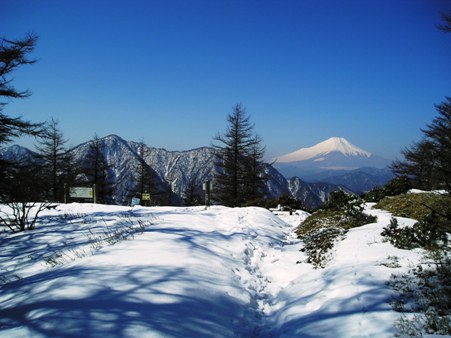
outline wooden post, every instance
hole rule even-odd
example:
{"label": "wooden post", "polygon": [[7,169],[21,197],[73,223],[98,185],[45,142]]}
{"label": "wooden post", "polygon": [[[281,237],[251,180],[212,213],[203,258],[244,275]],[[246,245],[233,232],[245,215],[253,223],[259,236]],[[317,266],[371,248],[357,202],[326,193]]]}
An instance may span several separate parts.
{"label": "wooden post", "polygon": [[68,187],[67,183],[64,183],[64,203],[67,204],[68,202],[68,198],[69,194]]}
{"label": "wooden post", "polygon": [[96,204],[97,204],[97,193],[96,184],[93,184],[93,203]]}
{"label": "wooden post", "polygon": [[207,209],[210,205],[210,196],[211,186],[210,181],[205,181],[203,185],[203,189],[205,192],[205,205]]}

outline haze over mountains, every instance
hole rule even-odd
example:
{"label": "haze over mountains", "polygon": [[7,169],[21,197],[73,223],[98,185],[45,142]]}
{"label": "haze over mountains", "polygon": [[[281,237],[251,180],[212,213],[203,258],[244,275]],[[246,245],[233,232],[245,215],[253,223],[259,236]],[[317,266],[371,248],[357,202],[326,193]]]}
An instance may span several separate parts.
{"label": "haze over mountains", "polygon": [[[269,178],[265,190],[265,198],[272,199],[285,195],[301,200],[307,208],[315,208],[322,205],[332,191],[346,189],[359,194],[370,189],[376,185],[384,185],[392,176],[390,170],[381,168],[383,163],[387,164],[389,161],[373,155],[353,145],[342,138],[332,138],[310,148],[302,148],[295,152],[280,157],[274,165],[267,164],[265,170]],[[214,164],[214,149],[210,147],[204,147],[186,151],[170,151],[160,148],[156,148],[145,146],[145,163],[157,174],[159,190],[168,192],[170,197],[170,204],[178,205],[183,204],[183,194],[189,184],[194,182],[199,189],[199,195],[203,194],[201,187],[206,180],[212,180],[217,169]],[[124,140],[116,135],[110,135],[100,139],[102,149],[107,162],[110,166],[108,177],[115,185],[114,199],[117,204],[127,204],[137,178],[136,168],[138,168],[140,143]],[[0,156],[7,158],[23,158],[31,155],[31,151],[16,145],[0,149]],[[79,162],[86,157],[89,150],[89,142],[85,142],[69,150]],[[296,174],[289,176],[290,170]]]}

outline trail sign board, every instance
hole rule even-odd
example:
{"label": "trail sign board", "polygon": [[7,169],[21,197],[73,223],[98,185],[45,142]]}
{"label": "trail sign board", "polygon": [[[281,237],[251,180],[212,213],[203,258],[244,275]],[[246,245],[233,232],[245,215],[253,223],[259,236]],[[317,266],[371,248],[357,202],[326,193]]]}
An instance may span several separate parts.
{"label": "trail sign board", "polygon": [[133,197],[131,201],[131,205],[132,207],[135,206],[140,205],[140,199],[136,197]]}
{"label": "trail sign board", "polygon": [[149,201],[150,199],[150,193],[143,193],[142,196],[142,200],[145,201]]}
{"label": "trail sign board", "polygon": [[94,198],[93,189],[92,187],[71,187],[69,190],[69,196],[72,198],[80,198],[82,199],[87,198],[92,199]]}

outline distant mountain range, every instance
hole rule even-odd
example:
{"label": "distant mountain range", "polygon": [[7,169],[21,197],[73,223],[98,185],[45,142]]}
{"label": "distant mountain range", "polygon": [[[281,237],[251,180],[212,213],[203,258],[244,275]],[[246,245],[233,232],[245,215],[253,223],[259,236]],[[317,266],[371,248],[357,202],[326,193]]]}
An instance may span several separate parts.
{"label": "distant mountain range", "polygon": [[[267,164],[265,169],[269,179],[266,184],[265,194],[267,198],[272,199],[285,195],[300,199],[306,207],[312,209],[322,205],[332,191],[343,189],[358,192],[362,189],[361,183],[366,182],[365,187],[371,188],[376,180],[379,185],[384,183],[383,175],[384,169],[371,168],[359,169],[353,169],[358,171],[317,170],[313,173],[318,176],[309,176],[314,180],[309,183],[300,175],[287,178],[283,170],[278,170],[278,164],[291,165],[298,170],[301,162],[315,158],[319,158],[318,155],[299,161],[302,156],[295,157],[307,153],[302,151],[294,156],[296,152],[280,158],[287,160],[296,160],[292,162],[277,162],[274,166]],[[212,180],[217,169],[214,165],[214,149],[210,147],[203,147],[186,151],[168,151],[164,149],[145,146],[145,161],[157,174],[159,188],[172,191],[171,203],[181,205],[183,194],[190,182],[194,182],[201,191],[202,183],[208,180]],[[100,139],[100,146],[110,167],[108,176],[115,183],[116,189],[114,195],[115,202],[119,204],[127,204],[134,183],[137,179],[136,169],[139,161],[138,151],[140,143],[127,141],[116,135],[111,135]],[[360,150],[359,155],[352,155],[356,150],[342,139],[338,139],[333,142],[327,142],[316,149],[322,149],[321,156],[329,164],[330,155],[334,155],[335,151],[331,144],[335,144],[348,157],[358,156],[370,158],[369,153]],[[22,158],[30,156],[31,150],[15,145],[0,150],[0,157],[5,158]],[[70,149],[77,161],[85,158],[89,150],[89,141]],[[340,168],[345,163],[341,161]],[[303,173],[301,168],[298,174]]]}
{"label": "distant mountain range", "polygon": [[356,146],[345,139],[340,137],[334,137],[308,148],[302,148],[291,153],[277,157],[273,166],[287,178],[298,177],[308,182],[323,182],[345,186],[354,192],[360,194],[365,192],[376,186],[380,186],[384,184],[393,177],[392,171],[388,167],[391,161],[382,157],[375,155]]}

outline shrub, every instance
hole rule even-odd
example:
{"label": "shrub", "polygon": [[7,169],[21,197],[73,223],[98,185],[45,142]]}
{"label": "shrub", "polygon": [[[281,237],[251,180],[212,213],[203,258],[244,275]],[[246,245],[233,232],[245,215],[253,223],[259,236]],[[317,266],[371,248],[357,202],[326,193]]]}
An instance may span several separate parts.
{"label": "shrub", "polygon": [[451,334],[451,260],[446,251],[434,252],[433,259],[425,269],[421,264],[412,269],[406,274],[391,277],[389,284],[396,294],[391,303],[394,310],[403,313],[403,316],[397,321],[396,326],[398,330],[397,337],[416,336],[420,337],[423,333],[447,335]]}
{"label": "shrub", "polygon": [[0,225],[4,226],[8,228],[13,232],[19,232],[27,230],[34,230],[39,214],[44,210],[50,206],[50,203],[20,202],[10,202],[6,204],[7,210],[0,210]]}
{"label": "shrub", "polygon": [[380,201],[375,206],[375,208],[386,210],[390,212],[395,216],[412,218],[419,221],[424,220],[433,210],[437,213],[440,219],[440,226],[449,228],[449,224],[451,217],[451,198],[449,194],[424,193],[416,194],[409,193],[391,197],[386,197]]}
{"label": "shrub", "polygon": [[375,187],[364,195],[364,199],[368,202],[378,202],[386,196],[384,188],[378,186],[376,187]]}
{"label": "shrub", "polygon": [[411,183],[408,177],[406,176],[398,176],[389,181],[384,187],[383,189],[385,194],[385,196],[394,196],[407,193],[412,187]]}
{"label": "shrub", "polygon": [[330,251],[333,247],[335,241],[340,237],[338,236],[342,236],[347,232],[343,228],[335,227],[327,227],[323,228],[317,229],[306,234],[303,238],[305,245],[300,251],[306,253],[307,257],[306,263],[310,263],[316,268],[321,268],[325,266],[330,257]]}
{"label": "shrub", "polygon": [[406,249],[421,248],[429,250],[439,250],[447,247],[447,234],[438,227],[439,221],[435,213],[432,213],[422,221],[416,223],[411,227],[406,227],[400,228],[396,218],[392,218],[389,225],[383,229],[381,235],[388,238],[389,242],[396,247],[402,249]]}
{"label": "shrub", "polygon": [[335,191],[330,194],[324,205],[324,209],[331,210],[342,210],[347,208],[348,206],[355,198],[354,196],[345,192],[341,190],[337,191]]}
{"label": "shrub", "polygon": [[404,176],[399,176],[394,178],[382,187],[375,187],[367,193],[366,193],[364,197],[366,201],[371,202],[378,202],[387,196],[394,196],[407,193],[410,188],[411,190],[411,183],[408,177]]}
{"label": "shrub", "polygon": [[405,249],[412,249],[417,247],[414,238],[414,234],[411,228],[408,227],[400,228],[398,222],[396,218],[392,217],[389,225],[383,228],[381,235],[387,238],[390,243],[394,246],[398,248]]}
{"label": "shrub", "polygon": [[307,218],[296,230],[297,237],[304,242],[304,247],[300,250],[307,254],[307,263],[311,263],[316,268],[321,268],[325,266],[330,256],[329,252],[337,240],[344,237],[348,229],[364,225],[376,221],[376,217],[364,213],[364,205],[362,200],[342,192],[337,192],[332,194],[325,206],[325,208],[317,211]]}

